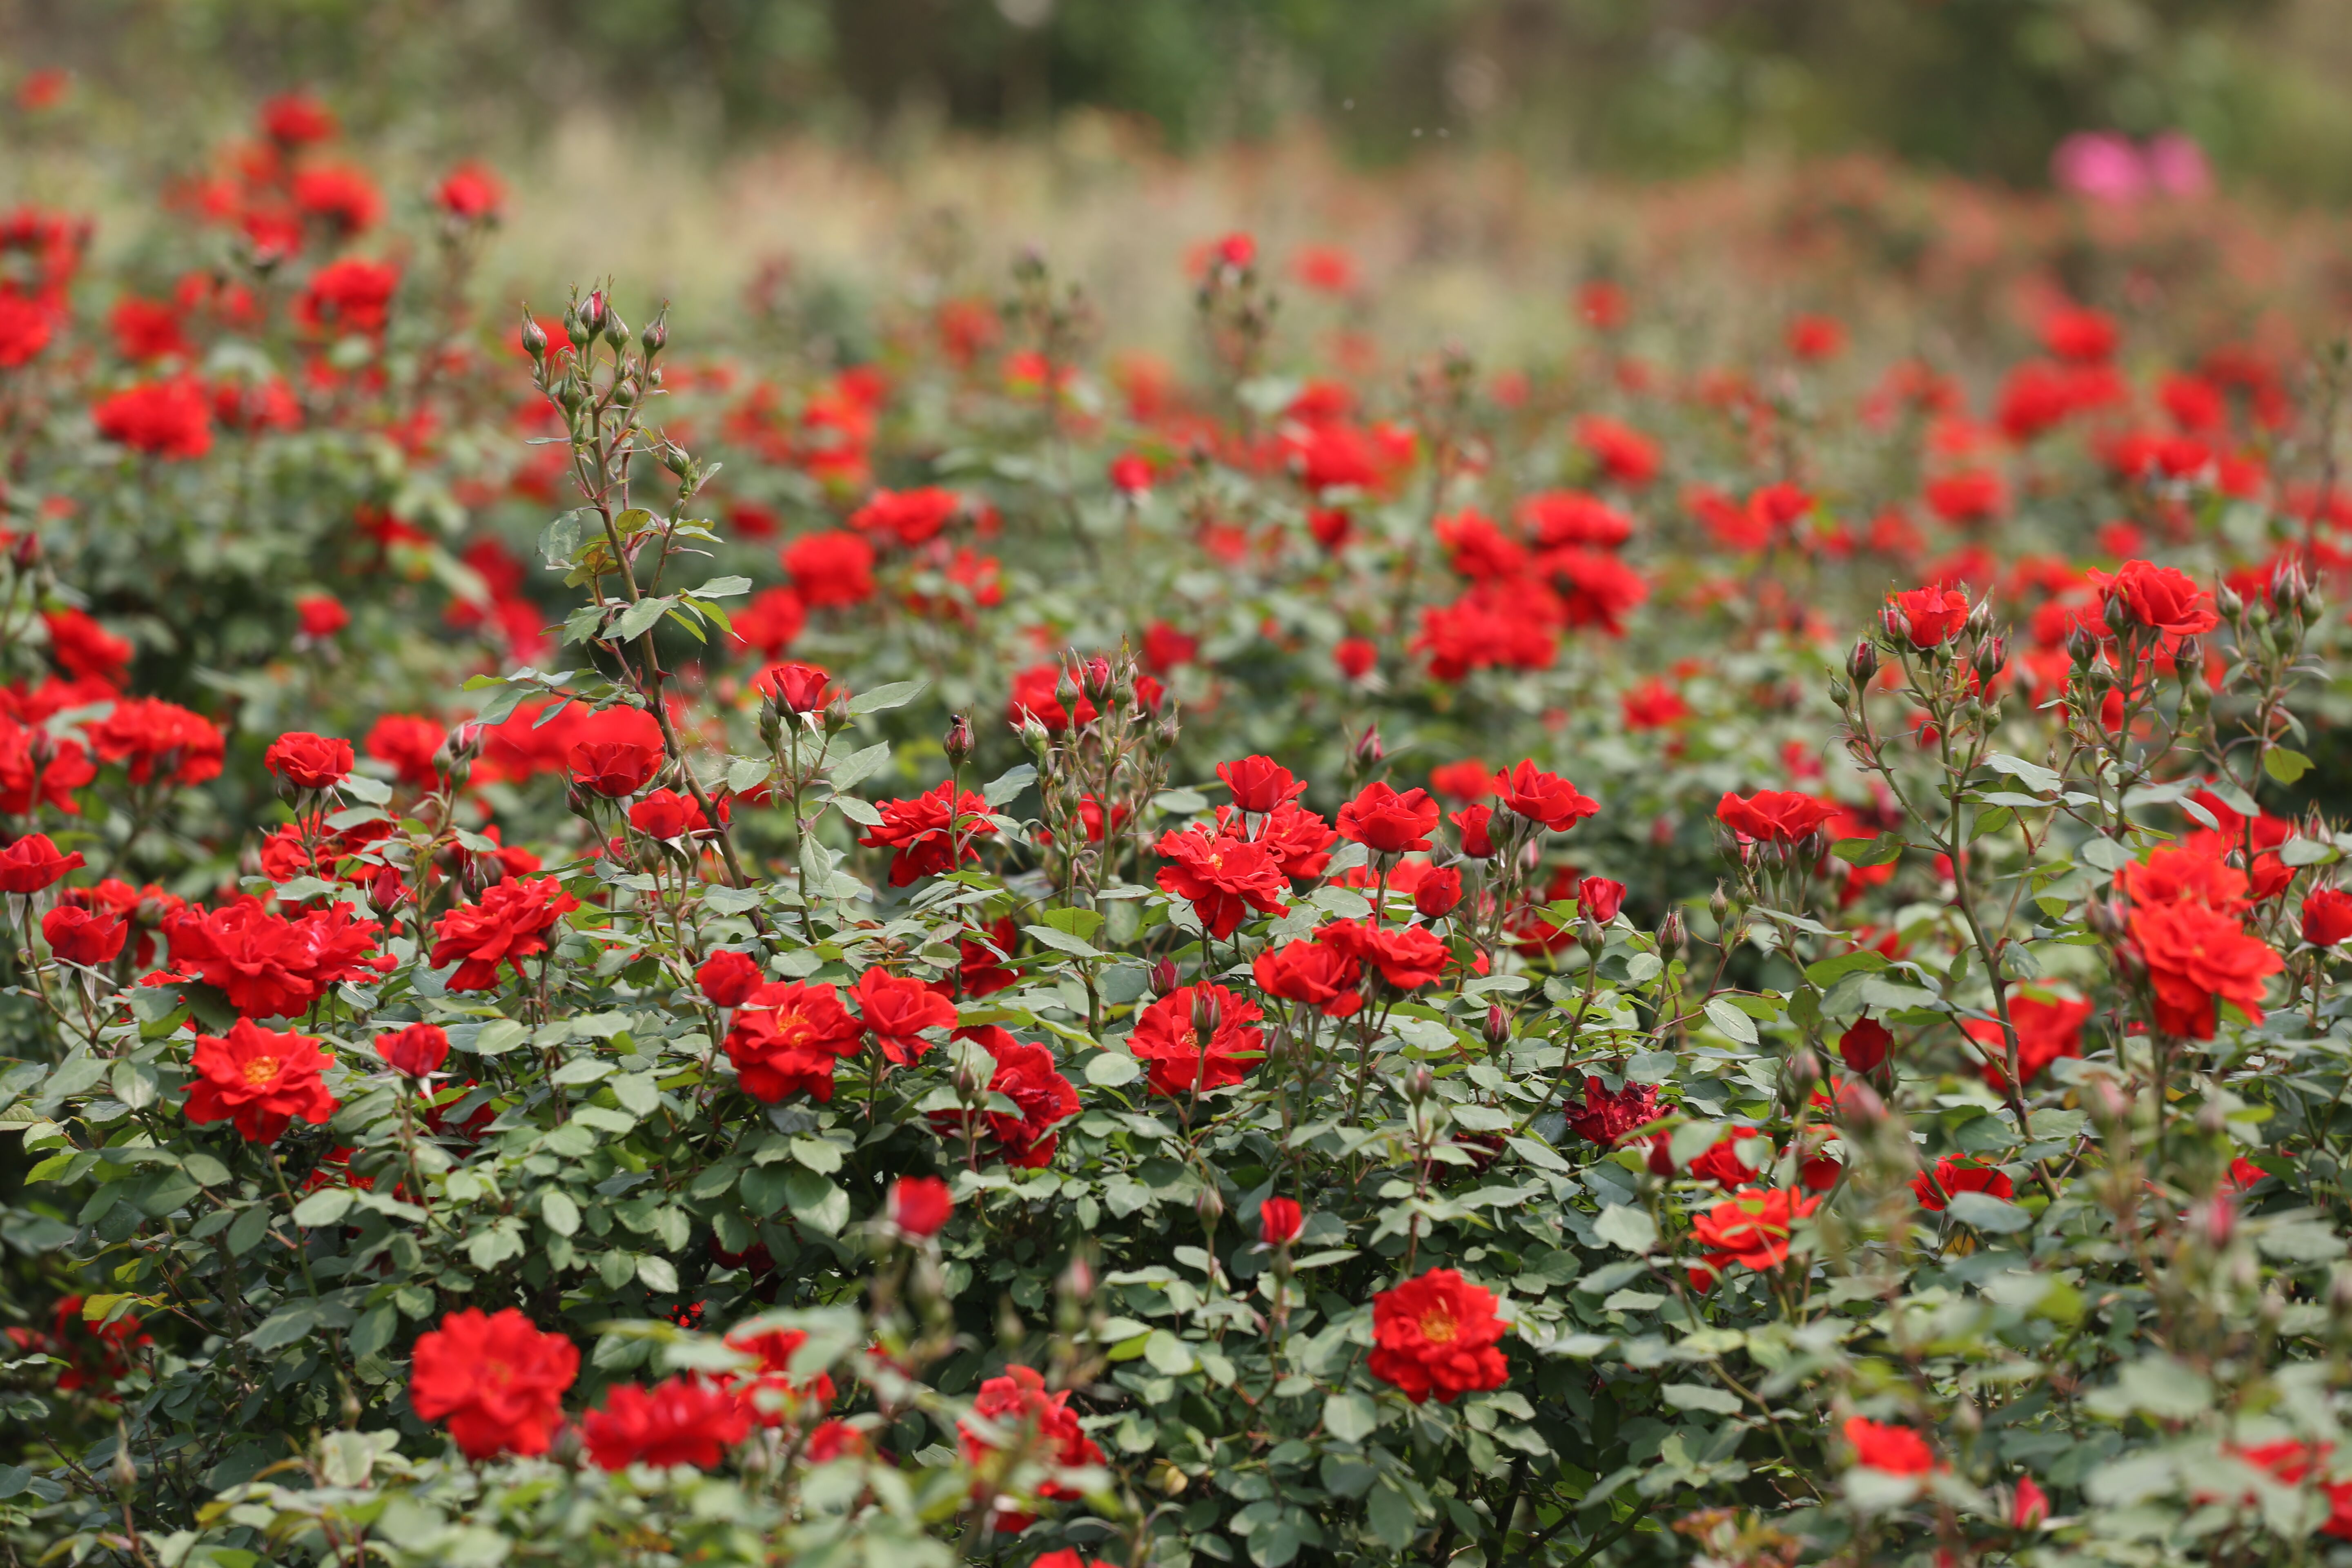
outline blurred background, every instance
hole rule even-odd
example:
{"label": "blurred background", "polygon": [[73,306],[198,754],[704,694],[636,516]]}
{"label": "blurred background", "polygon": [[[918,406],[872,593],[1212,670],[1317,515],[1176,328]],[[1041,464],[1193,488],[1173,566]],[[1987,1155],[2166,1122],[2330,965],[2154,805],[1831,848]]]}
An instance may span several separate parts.
{"label": "blurred background", "polygon": [[[430,223],[435,184],[459,161],[484,159],[506,187],[503,229],[474,281],[484,302],[551,301],[570,283],[606,276],[678,303],[680,324],[717,336],[747,312],[782,342],[817,338],[848,358],[877,290],[920,298],[995,290],[1014,251],[1034,246],[1088,289],[1113,341],[1167,352],[1192,331],[1183,261],[1217,233],[1246,228],[1291,270],[1319,247],[1340,250],[1306,305],[1406,355],[1456,340],[1539,355],[1570,342],[1579,323],[1560,303],[1594,279],[1637,278],[1695,345],[1707,301],[1747,300],[1758,331],[1776,311],[1827,309],[1864,319],[1874,286],[1983,271],[1991,211],[2008,245],[2027,235],[2046,260],[2108,253],[2124,232],[2162,239],[2174,274],[2243,271],[2249,311],[2280,278],[2346,270],[2336,222],[2352,190],[2352,0],[0,0],[0,202],[56,205],[95,216],[100,254],[160,271],[185,264],[156,220],[234,164],[261,100],[299,88],[317,94],[342,128],[329,155],[362,163],[398,215]],[[1771,274],[1792,240],[1836,233],[1858,266]],[[2144,277],[2133,300],[2074,277],[2076,291],[2145,312],[2168,308]],[[1899,300],[1881,314],[1916,338],[1916,314]]]}
{"label": "blurred background", "polygon": [[614,119],[710,155],[782,131],[811,132],[885,157],[918,154],[932,137],[961,132],[1035,134],[1073,111],[1108,111],[1171,151],[1271,138],[1311,121],[1351,159],[1396,162],[1445,142],[1507,153],[1540,171],[1637,177],[1679,174],[1746,159],[1874,151],[1935,167],[2028,185],[2046,180],[2053,151],[2071,132],[2187,132],[2226,178],[2309,200],[2352,193],[2352,0],[0,0],[0,42],[18,67],[64,66],[158,135],[172,129],[155,108],[234,102],[303,82],[331,93],[354,132],[517,146],[584,114]]}

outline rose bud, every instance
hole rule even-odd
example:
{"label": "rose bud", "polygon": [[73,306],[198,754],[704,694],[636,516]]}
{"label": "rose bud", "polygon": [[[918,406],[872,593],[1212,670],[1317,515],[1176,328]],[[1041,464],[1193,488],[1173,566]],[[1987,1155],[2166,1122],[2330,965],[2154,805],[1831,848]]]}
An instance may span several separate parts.
{"label": "rose bud", "polygon": [[740,1006],[764,982],[764,974],[756,962],[743,952],[721,949],[710,954],[697,971],[697,979],[703,994],[715,1005],[728,1009]]}
{"label": "rose bud", "polygon": [[1303,1226],[1302,1212],[1297,1201],[1282,1197],[1267,1197],[1260,1207],[1260,1238],[1263,1245],[1273,1247],[1287,1246],[1299,1237]]}
{"label": "rose bud", "polygon": [[418,1022],[400,1030],[377,1035],[373,1040],[378,1056],[394,1069],[409,1078],[421,1079],[438,1071],[445,1063],[451,1047],[445,1030],[435,1025]]}
{"label": "rose bud", "polygon": [[902,1177],[893,1182],[888,1193],[887,1211],[890,1223],[905,1235],[918,1238],[928,1238],[942,1228],[951,1213],[953,1205],[948,1184],[933,1176]]}

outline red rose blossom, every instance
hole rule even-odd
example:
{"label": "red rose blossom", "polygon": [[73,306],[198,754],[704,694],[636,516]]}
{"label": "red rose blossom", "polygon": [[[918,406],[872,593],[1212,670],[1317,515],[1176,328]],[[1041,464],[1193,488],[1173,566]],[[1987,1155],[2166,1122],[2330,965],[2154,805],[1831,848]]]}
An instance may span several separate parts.
{"label": "red rose blossom", "polygon": [[864,1032],[841,1004],[838,991],[831,985],[796,982],[772,982],[759,987],[737,1010],[723,1046],[745,1092],[764,1103],[776,1103],[797,1092],[807,1092],[819,1102],[830,1101],[837,1059],[856,1052]]}
{"label": "red rose blossom", "polygon": [[2002,1200],[2013,1198],[2015,1189],[2010,1177],[1997,1168],[1946,1157],[1939,1159],[1933,1172],[1920,1172],[1909,1183],[1922,1208],[1934,1212],[1945,1211],[1951,1197],[1964,1192],[1980,1192]]}
{"label": "red rose blossom", "polygon": [[413,1079],[422,1079],[439,1071],[449,1055],[450,1044],[446,1031],[438,1026],[417,1022],[399,1030],[377,1035],[373,1041],[378,1056],[397,1072]]}
{"label": "red rose blossom", "polygon": [[1717,819],[1746,839],[1790,844],[1804,838],[1839,811],[1835,805],[1801,793],[1764,791],[1744,798],[1727,791],[1717,806]]}
{"label": "red rose blossom", "polygon": [[0,850],[0,892],[31,895],[53,885],[71,870],[87,864],[79,851],[61,855],[54,842],[45,834],[35,833],[24,836]]}
{"label": "red rose blossom", "polygon": [[420,1335],[414,1350],[408,1391],[411,1406],[422,1420],[446,1424],[452,1437],[469,1458],[484,1461],[509,1453],[529,1456],[545,1453],[562,1421],[561,1397],[577,1378],[578,1349],[562,1334],[541,1331],[518,1309],[507,1308],[489,1314],[469,1308],[445,1315],[438,1329]]}
{"label": "red rose blossom", "polygon": [[1882,1424],[1861,1417],[1847,1419],[1842,1430],[1860,1467],[1896,1475],[1925,1475],[1937,1468],[1931,1448],[1917,1433],[1906,1427]]}
{"label": "red rose blossom", "polygon": [[564,913],[579,908],[579,900],[566,891],[555,878],[514,878],[488,888],[478,905],[460,905],[446,912],[436,924],[430,963],[436,967],[457,961],[459,966],[446,984],[453,991],[496,990],[501,967],[511,964],[519,977],[523,976],[522,960],[548,951],[550,933]]}
{"label": "red rose blossom", "polygon": [[929,1237],[942,1228],[952,1212],[952,1199],[947,1184],[934,1176],[900,1177],[892,1183],[887,1202],[889,1221],[905,1234],[919,1238]]}
{"label": "red rose blossom", "polygon": [[1151,1004],[1138,1021],[1129,1041],[1129,1053],[1148,1065],[1151,1089],[1160,1094],[1177,1098],[1240,1083],[1263,1054],[1262,1010],[1222,986],[1201,984],[1179,988]]}
{"label": "red rose blossom", "polygon": [[2202,592],[2189,577],[2174,568],[2159,566],[2142,559],[2126,563],[2104,586],[2104,601],[2120,604],[2128,624],[2172,638],[2200,636],[2217,626],[2220,617],[2210,595]]}
{"label": "red rose blossom", "polygon": [[900,1065],[919,1058],[931,1048],[932,1042],[923,1037],[924,1030],[953,1030],[958,1016],[954,1004],[919,980],[891,975],[876,967],[862,973],[852,991],[862,1024],[872,1034],[887,1059]]}
{"label": "red rose blossom", "polygon": [[748,1437],[751,1414],[737,1395],[697,1375],[686,1374],[667,1379],[649,1389],[635,1384],[615,1384],[607,1391],[604,1405],[583,1415],[580,1429],[593,1461],[602,1469],[614,1472],[639,1461],[660,1468],[683,1464],[708,1470],[719,1465],[725,1450]]}
{"label": "red rose blossom", "polygon": [[196,1075],[183,1110],[189,1122],[202,1124],[230,1120],[247,1142],[273,1143],[295,1118],[317,1124],[331,1120],[338,1102],[320,1076],[333,1059],[315,1037],[263,1029],[248,1018],[239,1018],[225,1037],[198,1035],[191,1062]]}
{"label": "red rose blossom", "polygon": [[570,776],[577,784],[611,799],[633,795],[649,781],[663,761],[663,753],[657,749],[631,742],[587,742],[572,747],[569,755]]}
{"label": "red rose blossom", "polygon": [[264,761],[268,769],[299,790],[325,790],[334,788],[349,777],[356,760],[351,742],[323,737],[311,732],[299,731],[281,734],[266,750]]}
{"label": "red rose blossom", "polygon": [[129,932],[124,921],[108,913],[68,904],[52,909],[44,915],[41,923],[43,935],[58,960],[94,968],[111,962],[121,952]]}
{"label": "red rose blossom", "polygon": [[1433,1393],[1442,1404],[1450,1404],[1465,1393],[1501,1388],[1508,1380],[1508,1366],[1498,1342],[1507,1327],[1496,1313],[1496,1298],[1484,1288],[1467,1281],[1454,1269],[1437,1268],[1374,1296],[1373,1348],[1366,1365],[1372,1375],[1398,1388],[1415,1404],[1424,1403]]}
{"label": "red rose blossom", "polygon": [[1302,1211],[1297,1200],[1269,1195],[1261,1205],[1259,1215],[1260,1244],[1271,1247],[1286,1247],[1297,1239],[1303,1227]]}
{"label": "red rose blossom", "polygon": [[1373,782],[1340,808],[1336,826],[1340,836],[1377,852],[1393,854],[1430,848],[1427,834],[1437,826],[1441,806],[1426,791],[1416,787],[1401,795],[1385,783]]}
{"label": "red rose blossom", "polygon": [[724,1008],[740,1007],[766,980],[759,963],[742,952],[720,949],[711,953],[697,970],[697,980],[703,995],[715,1005]]}

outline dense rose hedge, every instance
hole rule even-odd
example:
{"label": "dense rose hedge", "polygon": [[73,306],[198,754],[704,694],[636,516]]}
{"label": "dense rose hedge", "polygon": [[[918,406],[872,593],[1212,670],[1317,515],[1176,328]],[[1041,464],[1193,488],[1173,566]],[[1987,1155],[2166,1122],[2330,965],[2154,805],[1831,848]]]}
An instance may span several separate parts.
{"label": "dense rose hedge", "polygon": [[[2252,340],[2218,326],[2247,301],[2193,247],[2228,215],[2117,229],[1983,196],[1890,272],[1868,191],[1840,226],[1793,207],[1769,258],[1822,302],[1860,275],[1907,300],[1920,358],[1814,309],[1685,342],[1671,279],[1588,280],[1574,363],[1324,374],[1276,326],[1275,260],[1235,234],[1192,257],[1204,373],[1112,357],[1086,294],[1024,255],[1001,295],[934,287],[878,310],[854,361],[808,341],[685,343],[624,284],[493,323],[472,311],[504,196],[478,165],[409,199],[378,190],[313,101],[292,98],[173,199],[173,220],[101,277],[78,217],[28,206],[0,221],[0,406],[7,502],[0,776],[7,1360],[0,1522],[15,1561],[1020,1563],[2314,1562],[2352,1540],[2343,1170],[2347,1076],[2336,653],[2352,506],[2337,486],[2345,356],[2305,348],[2331,301],[2284,289]],[[2033,334],[2012,354],[1970,293],[1937,283],[1971,257]],[[1315,253],[1303,287],[1356,297],[1353,272]]]}

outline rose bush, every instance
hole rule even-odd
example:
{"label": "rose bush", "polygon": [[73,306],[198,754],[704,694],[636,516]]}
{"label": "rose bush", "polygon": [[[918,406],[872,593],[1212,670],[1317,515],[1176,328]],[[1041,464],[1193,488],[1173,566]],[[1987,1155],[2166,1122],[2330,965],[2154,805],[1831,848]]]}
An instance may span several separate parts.
{"label": "rose bush", "polygon": [[[492,327],[467,302],[499,200],[478,167],[437,185],[415,244],[313,102],[289,100],[181,205],[199,226],[94,277],[80,222],[32,208],[0,222],[8,540],[0,582],[6,1277],[0,1527],[15,1556],[243,1568],[258,1562],[1523,1563],[2308,1561],[2342,1530],[2352,1294],[2343,1202],[2347,1015],[2335,666],[2351,509],[2336,479],[2346,366],[2063,301],[2060,266],[2159,267],[2131,232],[2054,237],[1984,196],[2049,339],[2012,363],[1855,365],[1870,339],[1811,312],[1743,363],[1654,364],[1621,289],[1579,364],[1328,375],[1273,331],[1273,271],[1240,235],[1194,258],[1206,374],[1106,360],[1087,298],[1024,256],[1002,298],[919,292],[876,313],[872,359],[680,343],[608,285]],[[1791,266],[1866,257],[1790,217]]]}

